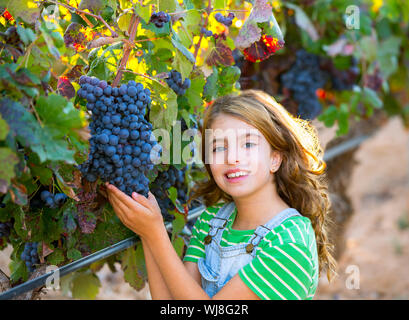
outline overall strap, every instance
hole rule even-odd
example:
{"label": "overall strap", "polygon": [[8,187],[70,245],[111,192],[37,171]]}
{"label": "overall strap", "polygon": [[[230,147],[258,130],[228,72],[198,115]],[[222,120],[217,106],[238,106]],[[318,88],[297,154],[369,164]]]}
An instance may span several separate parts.
{"label": "overall strap", "polygon": [[287,208],[282,211],[275,216],[266,223],[257,227],[254,233],[252,238],[249,243],[246,247],[246,252],[255,254],[254,248],[257,247],[260,242],[268,232],[275,228],[281,224],[287,219],[294,216],[302,216],[295,208]]}
{"label": "overall strap", "polygon": [[228,219],[234,210],[235,208],[235,204],[232,200],[232,202],[226,203],[220,208],[215,216],[209,221],[210,229],[208,234],[205,238],[204,241],[205,245],[210,243],[212,239],[218,237],[219,232],[218,231],[225,228],[227,224],[228,220]]}

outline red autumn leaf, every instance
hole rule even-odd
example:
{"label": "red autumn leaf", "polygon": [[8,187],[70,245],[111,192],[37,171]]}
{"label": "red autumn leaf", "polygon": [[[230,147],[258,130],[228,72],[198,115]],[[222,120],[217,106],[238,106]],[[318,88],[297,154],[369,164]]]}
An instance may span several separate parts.
{"label": "red autumn leaf", "polygon": [[264,60],[268,58],[284,46],[284,42],[273,37],[269,36],[263,35],[260,40],[254,43],[248,48],[244,49],[243,53],[246,59],[252,62],[259,62]]}
{"label": "red autumn leaf", "polygon": [[75,90],[71,83],[68,79],[67,77],[59,77],[57,85],[57,89],[59,93],[60,94],[65,97],[69,99],[73,98],[75,95]]}
{"label": "red autumn leaf", "polygon": [[215,46],[210,53],[206,60],[206,63],[210,66],[216,65],[214,66],[216,66],[221,64],[225,66],[230,66],[234,64],[234,59],[232,54],[232,50],[226,45],[220,41],[217,41]]}

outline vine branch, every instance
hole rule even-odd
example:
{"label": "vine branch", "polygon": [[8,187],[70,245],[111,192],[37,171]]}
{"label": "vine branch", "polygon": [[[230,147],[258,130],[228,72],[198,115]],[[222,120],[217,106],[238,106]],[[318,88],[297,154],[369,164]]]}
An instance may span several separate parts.
{"label": "vine branch", "polygon": [[112,37],[118,37],[118,35],[107,23],[101,16],[102,15],[98,15],[79,9],[74,7],[54,0],[46,0],[43,2],[49,2],[62,6],[66,8],[70,11],[79,14],[89,25],[91,24],[88,19],[86,19],[85,15],[88,15],[102,22],[108,30],[110,30]]}
{"label": "vine branch", "polygon": [[[207,15],[205,19],[204,25],[205,29],[208,23],[209,17],[209,16],[213,8],[212,9],[212,5],[211,7],[212,1],[210,0],[208,0],[208,5],[206,9]],[[196,60],[198,53],[201,43],[203,37],[203,33],[200,33],[200,37],[198,43],[196,43],[195,47],[194,56]]]}
{"label": "vine branch", "polygon": [[[118,72],[112,84],[113,87],[117,87],[122,77],[122,75],[126,67],[133,45],[132,45],[125,41],[124,46],[124,54],[121,60],[120,65],[118,69]],[[135,38],[140,19],[135,13],[133,13],[128,31],[129,31],[129,43],[133,43]]]}
{"label": "vine branch", "polygon": [[159,80],[153,77],[147,75],[124,69],[121,71],[134,74],[138,76],[144,77],[153,81],[157,82],[161,85],[165,87],[165,85]]}

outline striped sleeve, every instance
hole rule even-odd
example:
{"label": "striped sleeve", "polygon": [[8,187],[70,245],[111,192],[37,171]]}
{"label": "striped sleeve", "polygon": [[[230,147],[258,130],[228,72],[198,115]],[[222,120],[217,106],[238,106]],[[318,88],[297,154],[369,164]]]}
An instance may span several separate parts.
{"label": "striped sleeve", "polygon": [[205,256],[205,252],[203,238],[201,230],[202,230],[202,226],[203,222],[202,217],[201,215],[196,221],[192,229],[192,233],[186,253],[182,261],[186,261],[197,262],[200,258]]}
{"label": "striped sleeve", "polygon": [[259,251],[258,255],[248,264],[239,270],[239,275],[245,284],[263,300],[299,300],[308,299],[309,289],[313,280],[313,269],[308,248],[302,244],[296,243],[287,243],[269,247]]}

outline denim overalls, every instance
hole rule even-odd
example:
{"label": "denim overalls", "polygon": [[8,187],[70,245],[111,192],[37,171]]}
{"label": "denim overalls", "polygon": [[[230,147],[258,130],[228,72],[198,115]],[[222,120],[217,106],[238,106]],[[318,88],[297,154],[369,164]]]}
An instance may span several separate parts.
{"label": "denim overalls", "polygon": [[281,224],[285,220],[293,216],[302,215],[294,208],[288,208],[280,212],[265,224],[258,226],[249,242],[226,247],[222,247],[220,244],[223,232],[227,224],[229,218],[235,209],[235,202],[230,202],[223,205],[213,219],[209,222],[210,228],[209,233],[205,238],[205,257],[198,260],[198,267],[202,280],[202,287],[209,297],[213,297],[238,271],[252,260],[256,254],[256,248],[265,235],[274,228]]}

